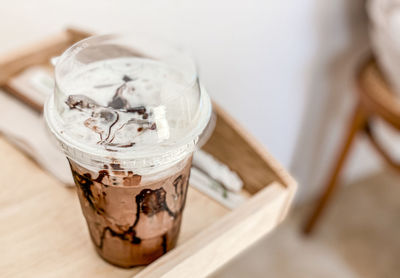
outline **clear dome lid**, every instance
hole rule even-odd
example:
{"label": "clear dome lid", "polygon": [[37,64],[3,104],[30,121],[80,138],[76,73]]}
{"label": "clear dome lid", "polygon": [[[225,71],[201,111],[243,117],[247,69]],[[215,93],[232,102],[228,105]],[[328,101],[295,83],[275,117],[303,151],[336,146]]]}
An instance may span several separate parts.
{"label": "clear dome lid", "polygon": [[141,170],[169,165],[182,159],[194,150],[197,141],[209,122],[212,110],[209,96],[199,83],[194,64],[189,56],[177,49],[143,38],[108,35],[106,36],[96,36],[79,42],[70,48],[58,59],[55,70],[56,86],[54,94],[48,100],[45,107],[45,117],[49,127],[60,143],[66,155],[78,162],[96,167],[117,161],[124,168]]}

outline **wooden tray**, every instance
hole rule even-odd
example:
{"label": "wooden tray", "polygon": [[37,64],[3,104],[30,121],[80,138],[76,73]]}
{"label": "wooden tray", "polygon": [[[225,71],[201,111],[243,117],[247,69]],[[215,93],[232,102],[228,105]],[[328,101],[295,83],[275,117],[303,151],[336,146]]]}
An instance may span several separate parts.
{"label": "wooden tray", "polygon": [[[177,247],[148,266],[129,269],[117,268],[103,261],[96,253],[92,245],[74,188],[66,187],[42,170],[32,161],[0,137],[0,224],[0,272],[2,277],[134,277],[203,277],[208,275],[270,231],[284,219],[296,189],[296,183],[288,173],[268,154],[266,150],[228,115],[220,107],[216,106],[217,120],[216,129],[204,149],[236,171],[245,182],[244,190],[250,197],[241,207],[231,211],[195,189],[189,189],[181,232]],[[68,30],[38,45],[0,59],[0,86],[7,89],[7,80],[29,66],[48,63],[49,58],[58,54],[73,42],[81,39],[88,34],[75,30]]]}

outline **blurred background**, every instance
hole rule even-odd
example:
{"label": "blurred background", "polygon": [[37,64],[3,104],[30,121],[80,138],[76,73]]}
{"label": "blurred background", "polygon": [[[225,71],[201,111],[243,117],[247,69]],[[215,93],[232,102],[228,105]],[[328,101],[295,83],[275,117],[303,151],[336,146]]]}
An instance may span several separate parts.
{"label": "blurred background", "polygon": [[[16,0],[2,2],[0,13],[0,55],[17,47],[58,32],[69,25],[97,33],[121,32],[150,34],[180,43],[193,52],[200,70],[200,77],[213,99],[253,134],[293,175],[299,183],[295,206],[286,222],[273,233],[251,248],[217,273],[216,277],[400,277],[400,241],[396,235],[400,227],[399,188],[397,184],[400,177],[386,166],[363,136],[358,136],[340,177],[340,188],[314,233],[307,237],[302,234],[302,228],[315,203],[315,199],[323,189],[338,152],[356,102],[354,79],[361,63],[372,51],[380,62],[390,61],[400,63],[400,57],[370,43],[372,30],[376,24],[370,10],[384,7],[376,17],[387,21],[387,25],[374,31],[394,37],[400,33],[400,1],[382,1],[341,0],[329,1],[309,0],[275,1],[250,0],[246,1],[175,0],[159,1],[108,0],[60,1],[41,0],[37,1]],[[380,132],[390,153],[395,153],[398,139],[389,127],[382,127]],[[385,41],[394,48],[400,45],[395,39]],[[394,67],[386,66],[385,75]]]}

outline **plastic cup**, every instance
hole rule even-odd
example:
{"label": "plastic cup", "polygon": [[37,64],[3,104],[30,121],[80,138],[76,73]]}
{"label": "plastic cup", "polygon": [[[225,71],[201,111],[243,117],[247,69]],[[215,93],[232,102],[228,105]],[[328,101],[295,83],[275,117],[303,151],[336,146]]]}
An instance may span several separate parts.
{"label": "plastic cup", "polygon": [[209,97],[199,83],[193,62],[184,52],[152,40],[110,35],[93,37],[80,41],[64,52],[58,60],[55,68],[56,88],[46,103],[44,115],[49,129],[66,155],[70,164],[81,206],[94,245],[99,255],[110,263],[123,267],[149,264],[175,246],[178,238],[188,187],[192,154],[202,133],[209,122],[212,109]]}

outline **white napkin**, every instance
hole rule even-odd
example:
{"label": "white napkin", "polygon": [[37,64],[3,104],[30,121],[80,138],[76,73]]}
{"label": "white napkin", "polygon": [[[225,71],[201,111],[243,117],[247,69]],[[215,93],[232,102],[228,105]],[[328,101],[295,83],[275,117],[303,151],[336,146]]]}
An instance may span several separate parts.
{"label": "white napkin", "polygon": [[0,91],[0,122],[0,133],[35,160],[39,165],[63,183],[67,185],[73,185],[73,181],[67,160],[64,155],[56,146],[46,128],[42,115],[31,109],[21,102],[3,91]]}

